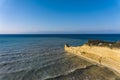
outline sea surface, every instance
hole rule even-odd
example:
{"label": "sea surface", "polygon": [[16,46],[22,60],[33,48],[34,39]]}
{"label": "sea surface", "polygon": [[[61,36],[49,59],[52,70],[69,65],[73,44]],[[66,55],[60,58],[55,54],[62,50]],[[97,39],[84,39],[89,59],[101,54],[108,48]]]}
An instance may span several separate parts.
{"label": "sea surface", "polygon": [[69,53],[66,53],[64,50],[64,44],[66,44],[66,43],[73,46],[77,46],[81,45],[85,43],[90,39],[97,39],[109,41],[116,41],[120,40],[120,35],[118,34],[72,34],[26,34],[27,35],[23,34],[19,35],[17,34],[11,35],[3,34],[1,35],[0,36],[0,80],[120,80],[120,78],[107,68],[94,65],[80,58],[79,57]]}

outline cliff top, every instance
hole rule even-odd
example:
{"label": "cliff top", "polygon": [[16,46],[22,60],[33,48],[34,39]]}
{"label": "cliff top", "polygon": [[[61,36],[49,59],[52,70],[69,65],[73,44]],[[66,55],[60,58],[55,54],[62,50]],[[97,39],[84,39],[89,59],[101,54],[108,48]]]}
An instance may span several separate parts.
{"label": "cliff top", "polygon": [[120,48],[120,41],[115,42],[111,42],[99,40],[88,40],[88,42],[86,44],[90,46],[103,46],[111,48]]}

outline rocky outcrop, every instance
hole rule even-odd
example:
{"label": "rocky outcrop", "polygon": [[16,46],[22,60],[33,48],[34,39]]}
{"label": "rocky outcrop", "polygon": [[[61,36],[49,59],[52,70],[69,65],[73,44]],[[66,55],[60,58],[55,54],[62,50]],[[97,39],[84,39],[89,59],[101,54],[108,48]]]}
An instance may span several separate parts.
{"label": "rocky outcrop", "polygon": [[118,42],[109,42],[94,40],[90,41],[87,42],[87,43],[82,46],[72,47],[74,46],[65,45],[64,48],[66,52],[74,54],[80,56],[80,57],[85,59],[96,64],[102,65],[109,68],[114,71],[118,73],[119,73],[119,77],[120,75],[120,43]]}

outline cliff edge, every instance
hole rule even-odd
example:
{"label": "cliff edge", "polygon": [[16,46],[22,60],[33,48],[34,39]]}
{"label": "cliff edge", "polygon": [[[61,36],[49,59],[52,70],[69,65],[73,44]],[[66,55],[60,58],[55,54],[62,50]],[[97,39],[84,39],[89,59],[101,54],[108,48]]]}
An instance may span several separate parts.
{"label": "cliff edge", "polygon": [[92,62],[96,63],[97,64],[103,65],[103,66],[107,67],[113,71],[117,72],[118,73],[119,73],[118,75],[120,76],[120,42],[109,42],[98,40],[89,40],[87,43],[81,46],[77,46],[77,47],[70,46],[66,44],[64,47],[64,48],[66,52],[74,54],[80,56],[80,57]]}

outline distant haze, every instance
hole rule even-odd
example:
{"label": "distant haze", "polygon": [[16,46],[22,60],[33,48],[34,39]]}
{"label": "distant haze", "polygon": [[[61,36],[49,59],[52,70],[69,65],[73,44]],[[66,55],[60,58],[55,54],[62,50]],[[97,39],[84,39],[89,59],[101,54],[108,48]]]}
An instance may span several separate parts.
{"label": "distant haze", "polygon": [[0,34],[100,34],[116,34],[120,33],[120,0],[0,0]]}

